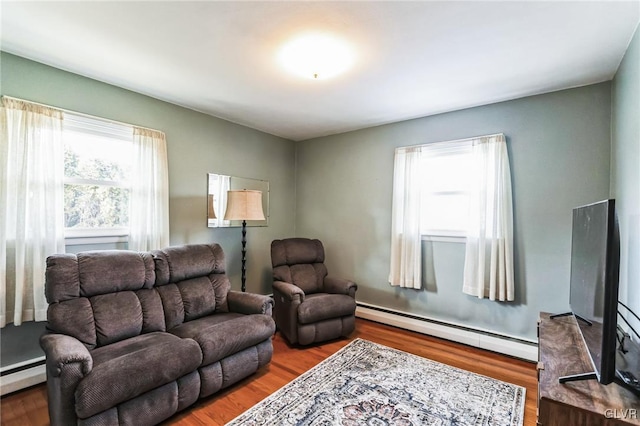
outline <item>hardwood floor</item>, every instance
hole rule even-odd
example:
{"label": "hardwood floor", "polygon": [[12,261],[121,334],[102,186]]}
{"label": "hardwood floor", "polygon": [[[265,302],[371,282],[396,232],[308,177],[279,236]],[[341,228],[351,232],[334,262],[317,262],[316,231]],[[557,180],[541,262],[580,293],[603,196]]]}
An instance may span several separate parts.
{"label": "hardwood floor", "polygon": [[[535,364],[482,350],[357,318],[356,331],[348,338],[303,348],[290,347],[278,332],[274,338],[274,356],[269,366],[224,391],[198,402],[193,406],[169,419],[163,424],[184,426],[203,425],[223,425],[235,417],[343,347],[351,340],[358,337],[460,368],[525,387],[526,395],[524,426],[532,426],[536,424],[537,385]],[[39,426],[48,425],[46,388],[43,384],[3,397],[0,406],[0,418],[2,426]]]}

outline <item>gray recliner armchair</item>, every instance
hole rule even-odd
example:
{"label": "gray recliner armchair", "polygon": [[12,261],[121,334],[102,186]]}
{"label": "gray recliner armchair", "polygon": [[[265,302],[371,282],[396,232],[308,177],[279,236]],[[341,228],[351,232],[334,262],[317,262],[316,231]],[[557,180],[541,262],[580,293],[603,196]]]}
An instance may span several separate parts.
{"label": "gray recliner armchair", "polygon": [[357,285],[350,280],[327,277],[327,269],[324,264],[325,255],[322,243],[318,239],[291,238],[282,240],[274,240],[271,245],[271,255],[273,271],[273,295],[275,303],[274,311],[276,326],[291,344],[306,345],[349,335],[355,328],[355,311],[356,307],[355,296]]}

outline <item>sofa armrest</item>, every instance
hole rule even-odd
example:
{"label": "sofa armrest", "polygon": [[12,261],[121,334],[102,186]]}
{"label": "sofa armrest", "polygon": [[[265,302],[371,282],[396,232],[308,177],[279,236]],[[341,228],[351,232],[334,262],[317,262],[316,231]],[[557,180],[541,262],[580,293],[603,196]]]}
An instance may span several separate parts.
{"label": "sofa armrest", "polygon": [[78,421],[75,410],[75,390],[82,379],[92,370],[93,360],[88,350],[79,340],[67,335],[51,333],[41,336],[40,344],[46,355],[48,408],[51,426],[64,426],[74,424]]}
{"label": "sofa armrest", "polygon": [[357,290],[357,284],[349,280],[337,278],[329,277],[325,277],[323,285],[324,291],[328,293],[337,294],[345,294],[355,298],[355,293]]}
{"label": "sofa armrest", "polygon": [[274,302],[272,298],[268,296],[252,293],[245,293],[233,290],[228,293],[227,298],[230,311],[245,314],[263,314],[271,316]]}
{"label": "sofa armrest", "polygon": [[83,376],[87,375],[92,369],[93,365],[93,360],[87,348],[78,340],[71,336],[52,333],[43,335],[40,339],[40,344],[46,355],[47,373],[53,377],[58,377],[62,375],[64,370],[72,364],[77,364],[78,370]]}
{"label": "sofa armrest", "polygon": [[301,303],[304,301],[305,295],[304,291],[300,288],[290,283],[282,281],[273,281],[273,289],[278,292],[278,294],[286,298],[287,301],[289,302],[297,300]]}

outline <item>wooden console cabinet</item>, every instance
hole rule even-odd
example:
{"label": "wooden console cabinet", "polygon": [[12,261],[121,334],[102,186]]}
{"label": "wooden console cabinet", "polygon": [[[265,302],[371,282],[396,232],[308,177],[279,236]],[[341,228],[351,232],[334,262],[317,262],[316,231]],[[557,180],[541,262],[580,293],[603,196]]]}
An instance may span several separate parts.
{"label": "wooden console cabinet", "polygon": [[539,354],[538,371],[538,425],[547,426],[581,426],[640,425],[640,399],[628,390],[614,383],[603,385],[596,380],[575,381],[562,384],[558,382],[559,377],[592,371],[591,363],[574,316],[559,317],[551,320],[548,313],[541,313],[538,325]]}

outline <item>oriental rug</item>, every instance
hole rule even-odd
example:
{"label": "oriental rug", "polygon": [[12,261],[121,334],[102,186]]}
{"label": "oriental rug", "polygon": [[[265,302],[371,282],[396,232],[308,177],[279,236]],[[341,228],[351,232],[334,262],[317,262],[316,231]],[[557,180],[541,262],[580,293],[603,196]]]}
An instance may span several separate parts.
{"label": "oriental rug", "polygon": [[514,426],[523,424],[525,388],[456,368],[361,339],[356,339],[333,355],[231,421],[227,426],[280,425],[300,425],[317,426],[342,425],[347,426],[364,425],[373,426],[396,425],[400,426],[419,425],[463,425],[484,426],[495,425]]}

